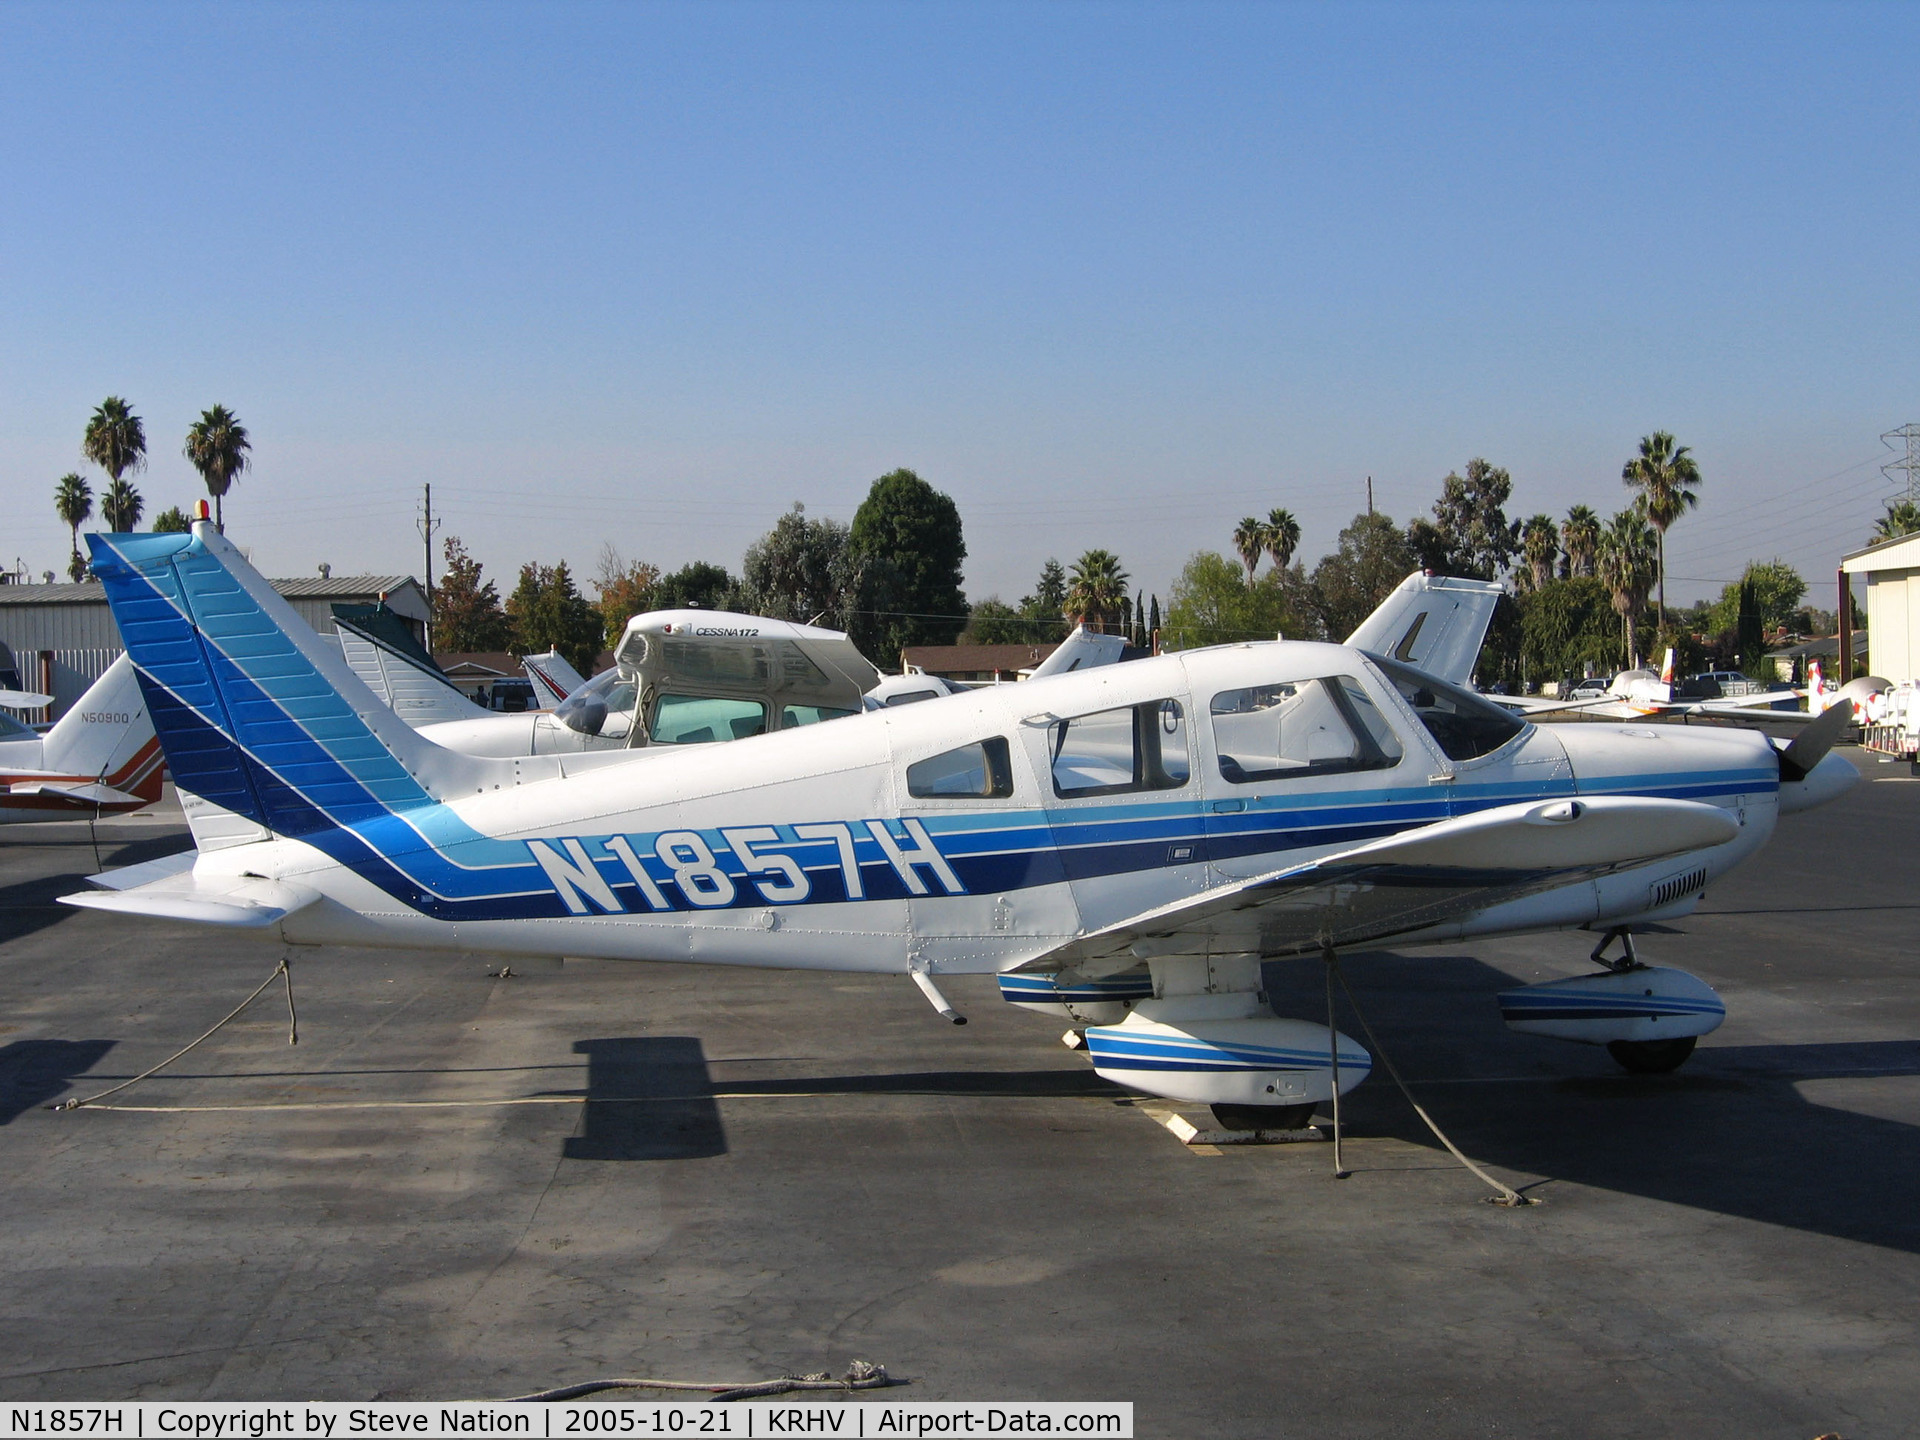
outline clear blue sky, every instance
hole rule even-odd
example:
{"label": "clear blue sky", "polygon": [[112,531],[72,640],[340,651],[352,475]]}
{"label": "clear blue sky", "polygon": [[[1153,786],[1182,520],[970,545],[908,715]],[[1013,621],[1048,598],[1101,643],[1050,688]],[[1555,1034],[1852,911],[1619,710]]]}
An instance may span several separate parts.
{"label": "clear blue sky", "polygon": [[701,557],[728,564],[792,502],[848,519],[872,477],[905,464],[957,498],[967,527],[969,594],[1018,598],[1045,558],[1103,544],[1162,596],[1190,552],[1223,547],[1238,516],[1284,504],[1301,517],[1310,561],[1363,503],[1365,476],[1397,521],[1429,507],[1447,470],[1483,454],[1515,475],[1514,514],[1624,504],[1618,473],[1640,434],[1667,427],[1696,450],[1705,504],[1669,540],[1676,596],[1715,590],[1752,556],[1796,562],[1829,605],[1835,557],[1861,543],[1887,492],[1879,433],[1920,417],[1920,146],[1910,68],[1920,6],[981,5],[75,5],[0,7],[0,492],[15,520],[0,561],[63,569],[67,542],[50,501],[99,399],[124,394],[146,420],[154,461],[138,482],[153,511],[197,493],[179,441],[200,408],[226,402],[253,430],[257,466],[230,498],[229,531],[269,573],[420,569],[413,514],[426,479],[447,522],[505,583],[524,558],[592,565],[603,540],[668,567]]}

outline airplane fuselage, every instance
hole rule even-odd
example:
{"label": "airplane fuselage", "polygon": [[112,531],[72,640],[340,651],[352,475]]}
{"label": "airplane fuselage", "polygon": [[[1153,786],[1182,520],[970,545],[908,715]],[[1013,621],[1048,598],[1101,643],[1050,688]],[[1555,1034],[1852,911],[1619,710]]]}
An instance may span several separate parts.
{"label": "airplane fuselage", "polygon": [[[375,818],[361,825],[203,852],[197,874],[244,874],[320,892],[327,900],[292,913],[278,927],[288,942],[423,946],[492,952],[870,971],[999,972],[1121,920],[1448,818],[1554,797],[1655,796],[1706,802],[1736,817],[1740,829],[1728,843],[1502,899],[1406,937],[1417,939],[1587,925],[1685,913],[1708,883],[1766,842],[1778,815],[1779,767],[1764,737],[1731,730],[1520,725],[1485,753],[1458,759],[1458,729],[1435,732],[1376,661],[1348,647],[1291,642],[1225,647],[1047,679],[666,756],[588,755],[555,758],[525,780]],[[1341,701],[1263,770],[1247,737],[1281,696],[1293,704],[1318,685]],[[1382,731],[1356,751],[1340,715]]]}

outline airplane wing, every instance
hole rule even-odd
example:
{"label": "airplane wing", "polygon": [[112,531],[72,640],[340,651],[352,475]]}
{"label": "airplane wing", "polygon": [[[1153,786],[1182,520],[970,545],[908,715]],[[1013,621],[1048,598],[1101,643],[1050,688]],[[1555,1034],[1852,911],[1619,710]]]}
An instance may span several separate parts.
{"label": "airplane wing", "polygon": [[76,810],[109,805],[127,805],[138,806],[150,803],[139,797],[104,784],[92,782],[46,780],[13,783],[5,792],[11,796],[33,796],[58,802],[70,803]]}
{"label": "airplane wing", "polygon": [[[319,892],[295,884],[241,876],[198,876],[189,868],[180,868],[155,880],[100,892],[85,892],[59,897],[62,904],[116,913],[236,928],[265,928],[321,899]],[[107,872],[107,877],[93,877],[96,883],[110,883],[116,872]],[[179,861],[177,855],[157,864]]]}
{"label": "airplane wing", "polygon": [[1185,954],[1254,953],[1273,956],[1374,941],[1423,929],[1535,892],[1733,839],[1739,828],[1732,816],[1718,807],[1691,801],[1629,797],[1595,797],[1526,802],[1425,826],[1157,909],[1059,946],[1014,967],[1021,970],[1079,969],[1088,975],[1135,965],[1144,959]]}

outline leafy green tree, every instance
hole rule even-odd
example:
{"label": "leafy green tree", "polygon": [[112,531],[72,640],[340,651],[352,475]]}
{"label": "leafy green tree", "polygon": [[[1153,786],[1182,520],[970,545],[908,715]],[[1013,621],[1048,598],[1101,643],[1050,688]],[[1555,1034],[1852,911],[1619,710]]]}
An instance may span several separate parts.
{"label": "leafy green tree", "polygon": [[1031,621],[1018,610],[995,597],[989,597],[974,604],[967,626],[960,638],[960,643],[988,645],[1030,643]]}
{"label": "leafy green tree", "polygon": [[1232,535],[1232,543],[1246,571],[1246,583],[1250,588],[1254,583],[1257,565],[1266,548],[1266,531],[1264,523],[1256,517],[1248,516],[1241,520]]}
{"label": "leafy green tree", "polygon": [[246,429],[224,405],[217,404],[203,412],[189,430],[184,447],[184,454],[200,474],[215,505],[215,527],[224,533],[223,500],[233,481],[249,467],[250,441]]}
{"label": "leafy green tree", "polygon": [[146,443],[143,424],[124,399],[110,395],[97,407],[86,426],[82,447],[84,456],[107,472],[111,481],[118,482],[127,472],[138,473],[146,464]]}
{"label": "leafy green tree", "polygon": [[739,587],[734,578],[723,566],[696,560],[664,576],[659,581],[651,608],[664,609],[695,607],[706,609],[729,609]]}
{"label": "leafy green tree", "polygon": [[1743,599],[1748,593],[1763,634],[1790,629],[1807,592],[1807,583],[1791,565],[1777,559],[1770,561],[1749,561],[1740,580],[1725,586],[1709,615],[1707,627],[1715,633],[1738,632]]}
{"label": "leafy green tree", "polygon": [[1068,584],[1065,570],[1057,559],[1049,558],[1043,565],[1033,592],[1020,600],[1019,611],[1027,625],[1019,640],[1035,644],[1047,644],[1057,642],[1064,638],[1068,629],[1065,616]]}
{"label": "leafy green tree", "polygon": [[435,648],[444,653],[499,652],[507,650],[511,639],[509,621],[502,608],[495,583],[483,578],[482,564],[467,553],[459,537],[449,535],[443,543],[444,570],[432,596],[432,637]]}
{"label": "leafy green tree", "polygon": [[1263,528],[1263,545],[1276,570],[1286,570],[1290,566],[1301,539],[1301,528],[1296,518],[1285,508],[1275,508],[1270,511]]}
{"label": "leafy green tree", "polygon": [[1538,680],[1579,678],[1589,668],[1608,670],[1616,669],[1619,643],[1618,622],[1607,589],[1591,576],[1571,576],[1550,581],[1519,597],[1522,666],[1527,678]]}
{"label": "leafy green tree", "polygon": [[1389,517],[1379,512],[1361,512],[1340,532],[1335,551],[1322,558],[1313,572],[1311,584],[1315,604],[1326,635],[1333,640],[1343,640],[1416,566],[1408,540]]}
{"label": "leafy green tree", "polygon": [[1145,643],[1151,646],[1155,635],[1162,630],[1162,614],[1159,598],[1156,592],[1151,598],[1151,602],[1147,635]]}
{"label": "leafy green tree", "polygon": [[1503,507],[1511,496],[1512,482],[1508,472],[1477,456],[1467,464],[1465,476],[1450,472],[1443,481],[1442,495],[1433,508],[1434,521],[1415,520],[1405,536],[1412,556],[1420,566],[1440,574],[1492,580],[1500,578],[1520,549],[1517,523],[1507,522]]}
{"label": "leafy green tree", "polygon": [[92,509],[92,492],[86,481],[78,473],[68,473],[57,482],[55,496],[57,513],[62,522],[69,524],[72,549],[68,573],[71,580],[77,583],[85,578],[88,566],[78,550],[77,539],[78,527],[91,517]]}
{"label": "leafy green tree", "polygon": [[152,527],[153,533],[189,533],[191,529],[191,521],[185,512],[175,506],[161,512],[154,520]]}
{"label": "leafy green tree", "polygon": [[1666,628],[1664,537],[1671,524],[1698,504],[1698,496],[1693,487],[1701,483],[1700,471],[1687,446],[1677,445],[1672,433],[1657,431],[1639,442],[1639,453],[1623,467],[1623,482],[1639,492],[1639,502],[1656,535],[1656,559],[1659,593],[1658,607],[1659,627]]}
{"label": "leafy green tree", "polygon": [[1531,589],[1538,590],[1552,579],[1560,545],[1559,531],[1551,515],[1537,514],[1524,521],[1521,530],[1521,547],[1525,568],[1516,572],[1516,578],[1525,577]]}
{"label": "leafy green tree", "polygon": [[1299,635],[1304,627],[1291,603],[1283,572],[1274,569],[1250,586],[1234,562],[1218,552],[1204,551],[1193,555],[1174,582],[1164,623],[1160,628],[1163,650],[1168,651],[1253,640],[1271,640],[1282,634]]}
{"label": "leafy green tree", "polygon": [[511,626],[510,650],[517,655],[555,649],[582,674],[592,674],[603,646],[604,622],[599,612],[576,590],[566,561],[550,567],[533,561],[523,565],[516,588],[505,604],[506,614]]}
{"label": "leafy green tree", "polygon": [[1084,552],[1071,569],[1065,605],[1066,617],[1100,633],[1107,633],[1109,622],[1117,619],[1128,603],[1125,592],[1130,578],[1117,557],[1105,549],[1097,548]]}
{"label": "leafy green tree", "polygon": [[644,561],[627,561],[610,541],[604,542],[598,558],[597,595],[596,607],[603,617],[605,649],[616,650],[631,616],[657,608],[655,601],[661,578],[658,568]]}
{"label": "leafy green tree", "polygon": [[859,600],[859,569],[851,553],[849,526],[831,519],[809,520],[798,503],[745,552],[739,608],[758,615],[801,622],[818,622],[843,630],[850,628]]}
{"label": "leafy green tree", "polygon": [[1738,583],[1735,626],[1739,667],[1744,672],[1757,677],[1764,664],[1766,627],[1761,604],[1754,578],[1750,574]]}
{"label": "leafy green tree", "polygon": [[1565,554],[1564,574],[1570,577],[1590,577],[1594,575],[1601,530],[1599,519],[1590,506],[1577,504],[1570,508],[1561,528],[1561,543]]}
{"label": "leafy green tree", "polygon": [[144,508],[144,499],[132,484],[117,476],[110,483],[101,499],[101,512],[108,529],[115,533],[130,533],[137,527]]}
{"label": "leafy green tree", "polygon": [[855,515],[850,532],[849,555],[858,568],[863,610],[850,630],[863,651],[889,665],[897,664],[900,651],[908,645],[951,644],[965,625],[969,611],[962,588],[962,564],[967,554],[959,513],[952,499],[907,469],[898,469],[876,480]]}
{"label": "leafy green tree", "polygon": [[1920,505],[1909,499],[1886,502],[1886,514],[1875,523],[1874,532],[1867,543],[1874,545],[1900,538],[1920,530]]}
{"label": "leafy green tree", "polygon": [[1623,650],[1628,668],[1638,668],[1640,660],[1636,623],[1656,576],[1655,533],[1637,507],[1616,514],[1602,533],[1596,559],[1597,577],[1606,588],[1623,627]]}

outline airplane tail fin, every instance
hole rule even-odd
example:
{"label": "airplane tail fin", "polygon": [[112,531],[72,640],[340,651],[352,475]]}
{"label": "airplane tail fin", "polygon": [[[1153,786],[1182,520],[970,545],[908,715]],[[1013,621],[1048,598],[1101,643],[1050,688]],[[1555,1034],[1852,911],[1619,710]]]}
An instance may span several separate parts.
{"label": "airplane tail fin", "polygon": [[500,763],[452,753],[418,736],[376,696],[221,535],[203,519],[188,534],[88,535],[95,575],[101,579],[199,849],[214,849],[277,835],[301,838],[376,824],[386,817],[502,781]]}
{"label": "airplane tail fin", "polygon": [[1397,659],[1438,678],[1462,685],[1469,684],[1502,590],[1498,583],[1438,576],[1416,571],[1395,588],[1346,640],[1347,645]]}
{"label": "airplane tail fin", "polygon": [[46,734],[42,750],[44,768],[70,776],[81,777],[152,803],[161,797],[165,761],[131,660],[124,653],[102,674]]}
{"label": "airplane tail fin", "polygon": [[1672,647],[1668,647],[1665,652],[1660,678],[1662,684],[1670,687],[1674,679],[1675,651]]}
{"label": "airplane tail fin", "polygon": [[556,650],[521,657],[523,670],[534,688],[541,709],[553,710],[584,682],[584,677]]}

